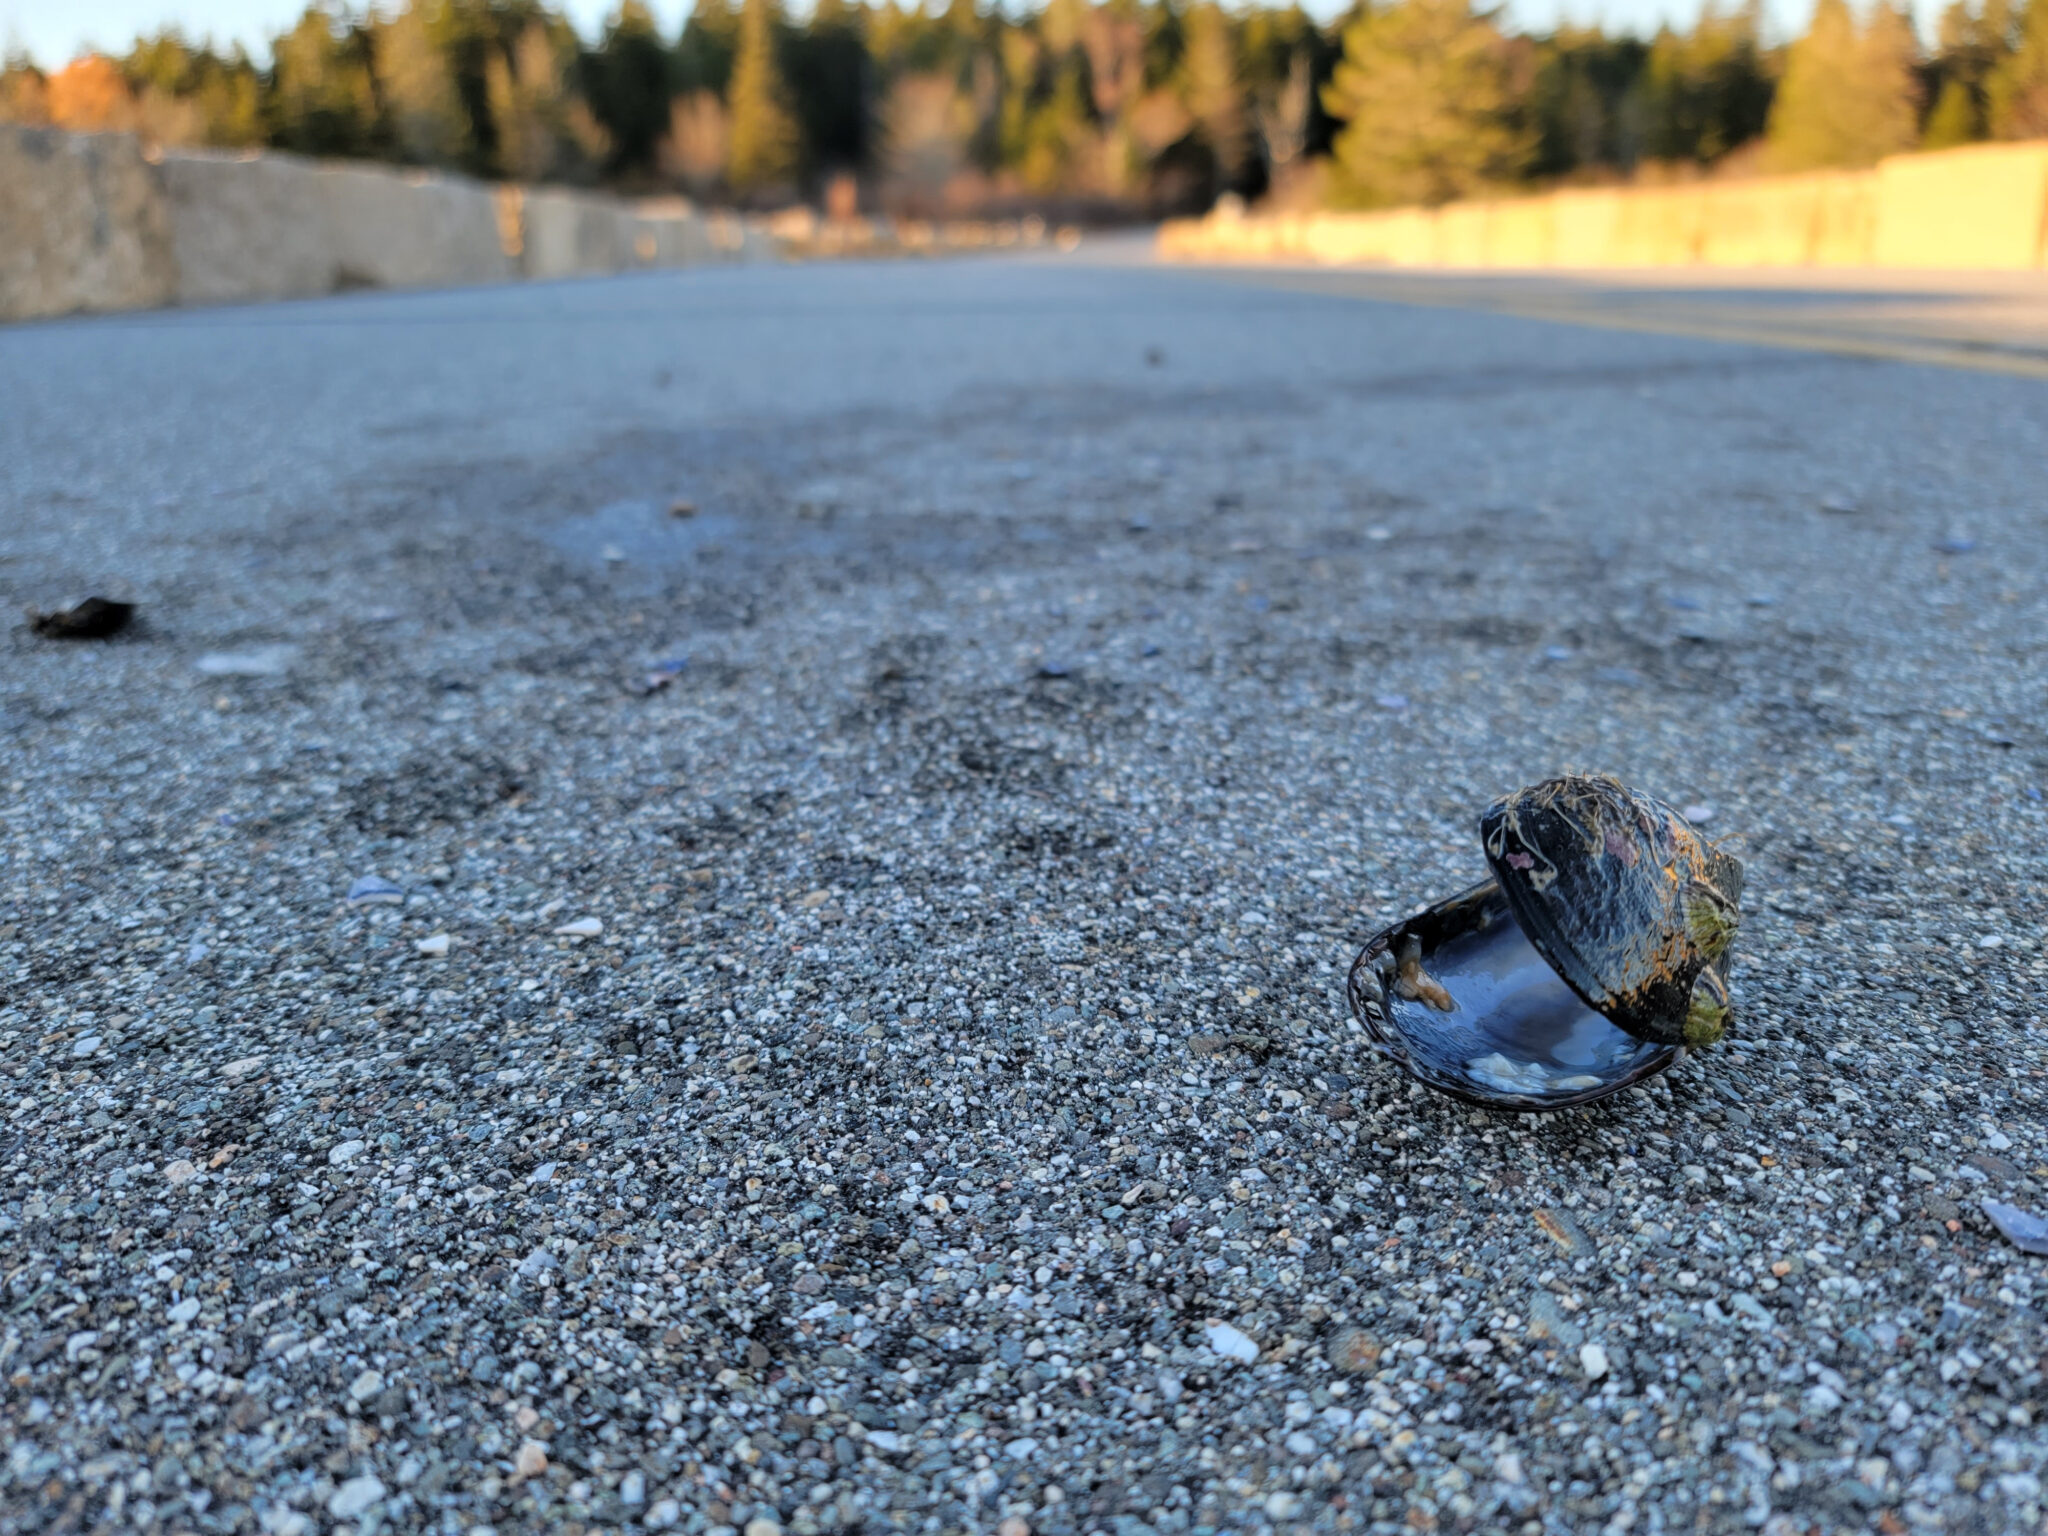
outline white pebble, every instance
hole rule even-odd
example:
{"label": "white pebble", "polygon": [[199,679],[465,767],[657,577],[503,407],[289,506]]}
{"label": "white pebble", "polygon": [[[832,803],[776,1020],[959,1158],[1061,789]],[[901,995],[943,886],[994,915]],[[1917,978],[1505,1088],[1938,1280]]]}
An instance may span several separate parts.
{"label": "white pebble", "polygon": [[198,1317],[200,1310],[200,1300],[195,1296],[187,1296],[169,1308],[166,1314],[167,1319],[173,1323],[190,1323]]}
{"label": "white pebble", "polygon": [[1610,1364],[1605,1348],[1597,1343],[1587,1343],[1580,1348],[1580,1359],[1583,1371],[1588,1379],[1597,1380],[1604,1377],[1609,1372]]}
{"label": "white pebble", "polygon": [[594,916],[588,916],[553,929],[554,935],[581,938],[594,938],[602,934],[604,927],[602,920]]}
{"label": "white pebble", "polygon": [[373,1475],[366,1474],[343,1482],[328,1500],[328,1512],[336,1518],[344,1520],[354,1519],[364,1514],[384,1497],[386,1490],[380,1480]]}
{"label": "white pebble", "polygon": [[1156,1385],[1159,1396],[1164,1403],[1170,1404],[1178,1402],[1182,1397],[1184,1390],[1182,1378],[1171,1371],[1162,1371],[1158,1374]]}
{"label": "white pebble", "polygon": [[164,1178],[174,1186],[182,1185],[197,1176],[198,1170],[194,1164],[188,1160],[180,1159],[169,1163],[164,1170]]}
{"label": "white pebble", "polygon": [[329,1151],[328,1158],[329,1163],[334,1166],[346,1166],[362,1155],[366,1149],[366,1143],[361,1140],[349,1140],[338,1144]]}
{"label": "white pebble", "polygon": [[1248,1364],[1256,1363],[1259,1353],[1258,1345],[1246,1334],[1231,1324],[1218,1320],[1211,1320],[1204,1326],[1205,1341],[1210,1349],[1219,1355]]}
{"label": "white pebble", "polygon": [[1265,1512],[1269,1518],[1277,1520],[1294,1518],[1300,1513],[1301,1501],[1298,1495],[1290,1492],[1283,1491],[1273,1493],[1267,1497],[1264,1503]]}
{"label": "white pebble", "polygon": [[639,1505],[645,1501],[646,1485],[645,1475],[636,1469],[625,1474],[620,1484],[619,1495],[621,1502],[628,1505]]}
{"label": "white pebble", "polygon": [[376,1369],[364,1369],[349,1387],[349,1396],[359,1403],[368,1399],[380,1392],[384,1384],[384,1378]]}
{"label": "white pebble", "polygon": [[450,951],[451,939],[447,933],[441,933],[417,941],[415,947],[420,954],[430,956],[444,956]]}
{"label": "white pebble", "polygon": [[663,1529],[674,1526],[679,1520],[681,1514],[679,1502],[672,1499],[664,1499],[653,1505],[644,1518],[644,1523],[648,1528]]}

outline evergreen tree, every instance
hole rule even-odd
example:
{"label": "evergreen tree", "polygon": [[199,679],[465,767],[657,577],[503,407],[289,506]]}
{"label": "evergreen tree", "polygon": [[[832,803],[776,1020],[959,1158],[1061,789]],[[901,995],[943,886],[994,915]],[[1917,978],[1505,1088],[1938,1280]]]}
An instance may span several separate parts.
{"label": "evergreen tree", "polygon": [[584,86],[593,114],[608,136],[611,147],[609,169],[615,176],[644,177],[653,173],[661,143],[668,129],[673,88],[672,59],[643,0],[624,0],[610,20],[598,50],[584,59]]}
{"label": "evergreen tree", "polygon": [[2017,45],[1990,70],[1985,88],[1987,118],[1991,136],[2002,139],[2024,139],[2048,137],[2048,0],[2029,0],[2019,23]]}
{"label": "evergreen tree", "polygon": [[817,0],[808,26],[788,41],[788,78],[800,125],[804,162],[816,171],[859,168],[870,161],[871,67],[862,28],[862,10],[847,0]]}
{"label": "evergreen tree", "polygon": [[582,102],[568,87],[569,66],[575,54],[573,34],[560,35],[539,17],[529,20],[507,48],[493,49],[486,63],[486,93],[495,146],[495,169],[505,176],[528,182],[581,177],[590,163],[610,148]]}
{"label": "evergreen tree", "polygon": [[774,0],[744,0],[736,52],[727,99],[729,118],[728,183],[737,193],[759,195],[791,186],[798,168],[799,137],[779,56],[780,19]]}
{"label": "evergreen tree", "polygon": [[273,43],[272,87],[269,94],[270,140],[277,147],[313,155],[365,156],[377,153],[385,144],[370,63],[368,36],[358,27],[345,22],[317,5],[310,6],[292,30]]}
{"label": "evergreen tree", "polygon": [[1867,24],[1859,28],[1846,0],[1819,0],[1809,30],[1789,51],[1785,73],[1771,110],[1768,129],[1770,165],[1781,170],[1862,166],[1911,147],[1917,139],[1918,83],[1914,69],[1916,50],[1908,21],[1882,0],[1877,0]]}
{"label": "evergreen tree", "polygon": [[469,141],[469,124],[448,59],[431,32],[424,0],[415,0],[387,20],[375,22],[372,37],[375,80],[392,139],[402,159],[425,165],[449,165],[460,159]]}
{"label": "evergreen tree", "polygon": [[[1644,153],[1642,82],[1653,50],[1632,37],[1609,38],[1592,29],[1564,28],[1538,44],[1536,67],[1528,108],[1536,140],[1530,171],[1540,177],[1560,177],[1597,166],[1631,170]],[[1660,32],[1659,44],[1669,35]]]}
{"label": "evergreen tree", "polygon": [[1236,47],[1228,19],[1214,0],[1200,0],[1185,14],[1181,88],[1186,107],[1214,161],[1217,192],[1242,182],[1248,148],[1244,94],[1239,79]]}
{"label": "evergreen tree", "polygon": [[1401,0],[1386,9],[1362,12],[1344,30],[1344,54],[1322,96],[1329,113],[1346,124],[1334,143],[1336,189],[1346,202],[1365,207],[1440,203],[1508,181],[1520,173],[1530,156],[1530,135],[1514,121],[1515,102],[1507,49],[1490,13],[1474,13],[1466,0]]}
{"label": "evergreen tree", "polygon": [[2013,51],[2014,16],[2008,0],[1987,0],[1981,10],[1973,10],[1966,0],[1952,0],[1940,17],[1935,51],[1924,69],[1924,96],[1933,104],[1921,138],[1924,146],[1933,150],[1984,139],[1987,132],[1987,84],[1992,73]]}
{"label": "evergreen tree", "polygon": [[1709,163],[1765,133],[1774,92],[1759,39],[1761,15],[1755,0],[1739,9],[1724,10],[1709,2],[1690,34],[1661,29],[1643,63],[1639,98],[1643,154],[1653,160]]}
{"label": "evergreen tree", "polygon": [[722,95],[728,88],[738,41],[741,12],[728,0],[696,0],[676,48],[676,84],[684,91],[710,91]]}

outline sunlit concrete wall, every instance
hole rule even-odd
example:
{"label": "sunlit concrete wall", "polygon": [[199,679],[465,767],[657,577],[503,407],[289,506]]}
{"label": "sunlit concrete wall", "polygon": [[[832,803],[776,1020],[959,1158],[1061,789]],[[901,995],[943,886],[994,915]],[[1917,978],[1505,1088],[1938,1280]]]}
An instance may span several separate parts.
{"label": "sunlit concrete wall", "polygon": [[1276,260],[1464,268],[1631,268],[1685,266],[1819,266],[1997,270],[2048,270],[2048,141],[1984,146],[1889,158],[1872,170],[1657,187],[1569,189],[1531,198],[1455,203],[1441,208],[1263,216],[1222,209],[1201,220],[1170,222],[1158,237],[1161,254],[1182,260]]}
{"label": "sunlit concrete wall", "polygon": [[113,136],[85,138],[52,130],[0,127],[0,317],[134,308],[168,303],[177,288],[170,227],[156,169],[146,162],[133,138]]}
{"label": "sunlit concrete wall", "polygon": [[780,248],[770,236],[731,217],[703,215],[682,199],[625,200],[552,188],[491,187],[465,178],[280,155],[189,152],[147,157],[129,135],[85,136],[0,124],[0,320],[144,307],[313,296],[350,289],[452,286],[776,258]]}
{"label": "sunlit concrete wall", "polygon": [[168,156],[160,166],[177,270],[177,302],[191,304],[319,295],[349,288],[438,286],[506,281],[519,274],[516,258],[504,249],[491,191],[476,183],[276,156],[181,155]]}

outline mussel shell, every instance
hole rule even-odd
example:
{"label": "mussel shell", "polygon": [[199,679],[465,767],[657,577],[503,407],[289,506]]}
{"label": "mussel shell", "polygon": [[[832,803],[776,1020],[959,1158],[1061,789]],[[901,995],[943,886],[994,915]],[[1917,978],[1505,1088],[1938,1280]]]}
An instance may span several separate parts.
{"label": "mussel shell", "polygon": [[[1351,968],[1348,991],[1352,1009],[1382,1052],[1423,1085],[1476,1105],[1505,1110],[1554,1110],[1599,1099],[1661,1072],[1686,1056],[1684,1046],[1647,1042],[1624,1032],[1584,1002],[1530,942],[1497,882],[1489,880],[1395,924],[1370,939]],[[1403,988],[1400,956],[1412,939],[1417,949],[1421,974],[1454,1004],[1445,1012]]]}
{"label": "mussel shell", "polygon": [[1738,923],[1743,871],[1739,861],[1711,846],[1673,807],[1604,776],[1562,776],[1503,797],[1487,809],[1480,822],[1484,851],[1508,904],[1533,945],[1585,1002],[1630,1035],[1655,1044],[1704,1046],[1720,1036],[1728,1018],[1726,962]]}

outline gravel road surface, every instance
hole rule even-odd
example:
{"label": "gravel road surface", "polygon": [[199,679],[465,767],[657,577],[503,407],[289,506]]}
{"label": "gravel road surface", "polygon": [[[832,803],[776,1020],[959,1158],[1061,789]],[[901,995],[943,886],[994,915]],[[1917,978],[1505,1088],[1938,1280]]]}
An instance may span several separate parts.
{"label": "gravel road surface", "polygon": [[[311,1531],[941,1532],[2039,1530],[2043,1508],[2047,1265],[1999,1235],[1981,1202],[2048,1210],[2043,677],[2048,383],[1290,291],[1184,271],[993,261],[724,271],[25,326],[0,332],[0,586],[18,611],[98,592],[140,602],[136,627],[111,642],[0,639],[0,1530]],[[1341,1007],[1343,968],[1373,928],[1482,874],[1475,817],[1492,795],[1568,767],[1611,771],[1698,813],[1749,862],[1734,1039],[1602,1107],[1531,1119],[1475,1112],[1412,1088],[1372,1055]]]}

